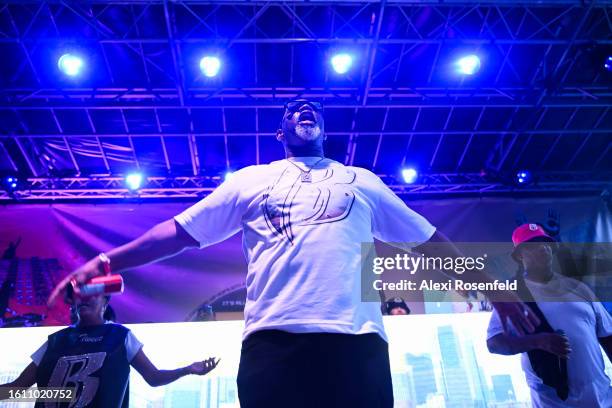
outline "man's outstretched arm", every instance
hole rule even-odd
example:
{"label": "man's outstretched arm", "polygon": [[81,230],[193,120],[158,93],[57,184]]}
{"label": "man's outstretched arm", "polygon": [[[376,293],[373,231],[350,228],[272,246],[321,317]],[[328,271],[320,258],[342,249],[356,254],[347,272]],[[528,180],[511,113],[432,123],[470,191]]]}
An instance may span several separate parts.
{"label": "man's outstretched arm", "polygon": [[[513,324],[519,334],[532,333],[540,323],[540,321],[531,309],[519,299],[519,297],[511,292],[504,292],[503,294],[482,292],[491,302],[502,318],[502,322],[505,332],[508,330],[507,323],[509,319]],[[416,247],[415,251],[429,257],[451,257],[456,258],[464,256],[458,248],[442,233],[436,230],[428,241]],[[472,282],[493,282],[491,276],[484,271],[473,270],[460,276],[454,273],[445,274],[452,279],[460,279]]]}
{"label": "man's outstretched arm", "polygon": [[[193,238],[172,218],[155,226],[139,237],[130,242],[106,252],[110,260],[113,273],[143,265],[169,257],[189,247],[198,247],[198,242]],[[69,282],[74,278],[80,285],[93,277],[103,274],[103,265],[99,258],[95,257],[62,280],[56,287],[49,299],[49,304],[53,304],[64,291]]]}

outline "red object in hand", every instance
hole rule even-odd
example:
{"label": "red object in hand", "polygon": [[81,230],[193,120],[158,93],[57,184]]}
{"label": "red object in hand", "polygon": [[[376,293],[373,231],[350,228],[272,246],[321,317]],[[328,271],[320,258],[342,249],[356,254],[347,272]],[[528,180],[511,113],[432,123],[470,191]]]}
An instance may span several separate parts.
{"label": "red object in hand", "polygon": [[[103,295],[108,295],[119,294],[123,292],[124,286],[122,275],[106,275],[95,277],[79,287],[80,289],[80,295],[84,297],[88,296]],[[73,287],[76,286],[76,282],[72,281]]]}

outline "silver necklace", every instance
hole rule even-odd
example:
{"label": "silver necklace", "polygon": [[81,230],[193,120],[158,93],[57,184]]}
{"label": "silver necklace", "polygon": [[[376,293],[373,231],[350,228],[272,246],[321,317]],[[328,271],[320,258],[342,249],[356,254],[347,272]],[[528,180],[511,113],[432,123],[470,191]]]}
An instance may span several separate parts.
{"label": "silver necklace", "polygon": [[286,160],[288,161],[300,170],[301,174],[300,181],[306,183],[311,183],[312,181],[312,176],[311,172],[314,167],[323,160],[326,158],[324,157],[323,157],[313,164],[308,170],[304,170],[294,162],[288,159]]}

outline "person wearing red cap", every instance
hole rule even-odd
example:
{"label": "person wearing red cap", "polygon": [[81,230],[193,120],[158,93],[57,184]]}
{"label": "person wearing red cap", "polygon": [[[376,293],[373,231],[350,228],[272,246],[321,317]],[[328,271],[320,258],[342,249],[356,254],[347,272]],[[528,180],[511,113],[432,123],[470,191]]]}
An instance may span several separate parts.
{"label": "person wearing red cap", "polygon": [[577,280],[565,277],[555,272],[553,266],[555,241],[539,224],[523,224],[514,230],[512,237],[514,248],[512,256],[519,264],[517,279],[519,291],[541,322],[534,333],[520,336],[511,329],[504,333],[504,323],[498,313],[493,311],[487,332],[487,345],[490,352],[505,355],[521,354],[522,365],[531,394],[533,407],[612,407],[612,386],[604,370],[605,366],[600,348],[600,343],[610,359],[612,355],[612,319],[587,286]]}

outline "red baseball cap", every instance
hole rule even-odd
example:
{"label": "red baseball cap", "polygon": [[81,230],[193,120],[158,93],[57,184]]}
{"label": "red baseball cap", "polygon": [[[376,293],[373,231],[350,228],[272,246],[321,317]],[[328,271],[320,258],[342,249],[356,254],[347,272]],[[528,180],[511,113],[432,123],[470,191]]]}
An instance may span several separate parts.
{"label": "red baseball cap", "polygon": [[514,246],[514,250],[512,255],[516,260],[516,256],[517,248],[522,244],[528,242],[538,241],[551,242],[556,242],[554,238],[547,234],[544,229],[540,225],[531,223],[521,225],[514,230],[512,234],[512,239]]}
{"label": "red baseball cap", "polygon": [[542,241],[555,242],[555,240],[549,235],[544,230],[540,225],[532,223],[524,224],[518,227],[513,231],[512,236],[512,240],[515,248],[521,244],[527,242],[535,240]]}

